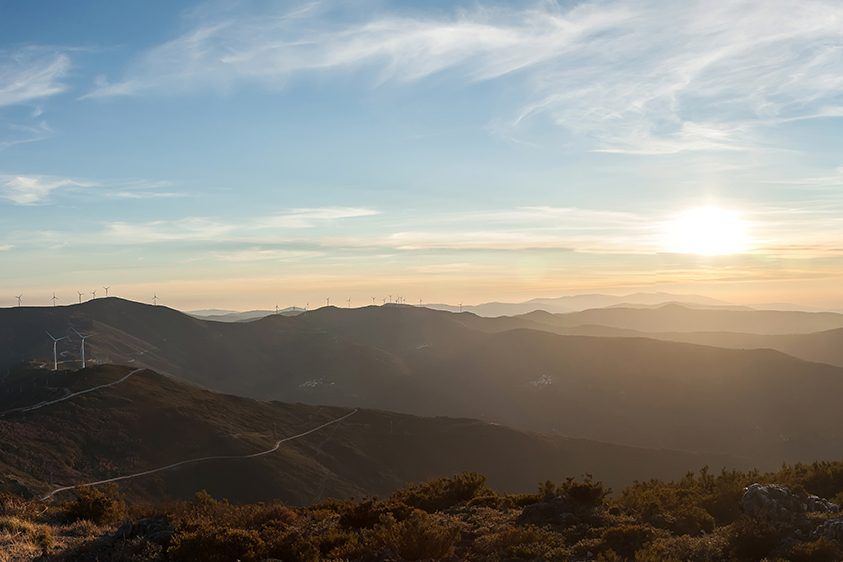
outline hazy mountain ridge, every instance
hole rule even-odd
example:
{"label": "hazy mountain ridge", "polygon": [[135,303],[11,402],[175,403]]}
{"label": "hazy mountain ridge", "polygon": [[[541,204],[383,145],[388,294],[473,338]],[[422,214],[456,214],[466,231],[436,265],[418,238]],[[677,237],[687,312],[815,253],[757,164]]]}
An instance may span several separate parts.
{"label": "hazy mountain ridge", "polygon": [[[458,314],[400,305],[354,309],[323,308],[294,317],[273,316],[249,323],[221,323],[198,320],[169,309],[111,299],[71,307],[0,310],[0,337],[14,334],[18,360],[24,351],[45,360],[52,346],[42,331],[72,324],[92,329],[91,356],[159,369],[208,388],[263,399],[386,409],[420,415],[468,416],[531,430],[645,447],[721,452],[748,456],[763,466],[787,460],[811,460],[843,456],[843,417],[835,398],[843,393],[843,369],[807,362],[770,350],[731,350],[651,339],[623,337],[559,336],[547,328],[535,329],[531,319],[556,319],[560,316],[538,313],[525,317],[485,319],[469,313]],[[0,354],[0,368],[16,358]],[[659,314],[661,310],[643,309],[635,314]],[[70,340],[61,349],[70,350],[79,343]],[[731,314],[753,314],[757,312],[727,311]],[[606,309],[618,315],[626,310]]]}
{"label": "hazy mountain ridge", "polygon": [[670,302],[674,302],[704,306],[731,306],[730,303],[702,295],[688,295],[659,292],[661,293],[636,293],[624,295],[586,294],[544,298],[537,298],[522,302],[511,303],[501,302],[492,302],[475,305],[465,305],[461,307],[449,304],[427,304],[428,308],[453,312],[471,312],[480,316],[488,317],[521,315],[540,310],[553,313],[564,313],[580,311],[595,308],[626,305],[658,305]]}

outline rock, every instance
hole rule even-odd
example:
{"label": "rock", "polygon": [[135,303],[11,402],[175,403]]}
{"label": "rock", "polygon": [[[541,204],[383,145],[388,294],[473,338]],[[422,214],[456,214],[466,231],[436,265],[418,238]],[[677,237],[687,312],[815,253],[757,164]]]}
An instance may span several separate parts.
{"label": "rock", "polygon": [[123,540],[137,538],[141,538],[154,543],[163,545],[169,543],[175,530],[169,521],[166,517],[151,517],[138,520],[135,522],[127,522],[120,526],[114,535],[114,538]]}
{"label": "rock", "polygon": [[801,496],[794,493],[784,486],[772,484],[767,485],[755,483],[746,488],[740,502],[742,511],[751,517],[772,520],[790,520],[810,512],[834,513],[840,510],[839,506],[829,501],[814,495]]}
{"label": "rock", "polygon": [[826,521],[817,528],[814,532],[814,536],[817,538],[823,538],[843,542],[843,517],[840,517],[832,519]]}

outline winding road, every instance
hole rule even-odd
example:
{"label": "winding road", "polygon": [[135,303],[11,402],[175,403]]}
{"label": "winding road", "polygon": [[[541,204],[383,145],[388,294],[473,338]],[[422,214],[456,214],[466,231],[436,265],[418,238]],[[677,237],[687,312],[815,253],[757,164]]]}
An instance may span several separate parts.
{"label": "winding road", "polygon": [[29,406],[11,409],[0,413],[0,418],[12,413],[21,413],[33,411],[41,408],[59,403],[73,398],[82,395],[101,389],[118,385],[134,375],[144,370],[143,367],[132,371],[123,377],[113,382],[100,385],[69,394],[61,398],[49,401],[45,401]]}
{"label": "winding road", "polygon": [[176,468],[184,465],[216,460],[250,459],[268,455],[278,450],[282,444],[310,435],[332,425],[337,424],[357,413],[359,409],[354,409],[353,411],[304,432],[278,440],[272,448],[260,452],[243,455],[226,455],[210,456],[185,460],[161,467],[127,475],[86,483],[56,488],[48,494],[41,498],[41,501],[47,501],[57,494],[66,491],[132,479]]}

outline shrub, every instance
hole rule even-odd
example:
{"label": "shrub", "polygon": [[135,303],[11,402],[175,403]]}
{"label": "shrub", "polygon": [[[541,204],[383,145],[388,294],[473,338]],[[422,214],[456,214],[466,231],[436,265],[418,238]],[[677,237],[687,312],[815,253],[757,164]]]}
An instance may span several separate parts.
{"label": "shrub", "polygon": [[451,555],[454,546],[460,537],[460,532],[455,526],[444,522],[421,510],[414,510],[405,521],[397,522],[387,519],[386,524],[381,526],[377,529],[379,537],[383,544],[406,560],[416,560],[441,559]]}
{"label": "shrub", "polygon": [[169,554],[172,560],[181,561],[190,561],[201,560],[209,562],[228,562],[234,560],[255,560],[263,557],[264,545],[257,531],[207,525],[197,528],[190,532],[176,534],[173,538],[173,544],[169,550]]}
{"label": "shrub", "polygon": [[612,492],[599,481],[594,481],[591,475],[587,474],[582,481],[569,477],[557,490],[558,494],[562,497],[577,510],[582,511],[590,511],[595,509],[601,505],[606,497]]}
{"label": "shrub", "polygon": [[608,528],[604,531],[602,537],[603,545],[612,551],[626,558],[632,557],[634,553],[658,536],[658,531],[654,528],[648,525],[634,524],[624,524]]}
{"label": "shrub", "polygon": [[122,519],[126,513],[126,507],[124,501],[117,494],[115,487],[99,489],[92,487],[79,489],[74,500],[64,508],[65,517],[70,521],[87,520],[99,525],[112,524]]}
{"label": "shrub", "polygon": [[812,542],[798,543],[794,544],[789,550],[787,554],[787,559],[793,562],[835,562],[843,560],[843,549],[836,543],[826,539],[821,538]]}
{"label": "shrub", "polygon": [[744,516],[733,523],[728,533],[729,546],[732,554],[738,560],[760,560],[767,557],[791,534],[791,530],[782,525],[760,520],[753,520]]}
{"label": "shrub", "polygon": [[478,496],[491,494],[487,487],[485,476],[476,473],[466,472],[450,478],[442,478],[428,482],[412,485],[392,496],[394,500],[415,508],[430,512],[445,510],[459,504],[467,502]]}
{"label": "shrub", "polygon": [[725,537],[718,535],[710,535],[695,537],[686,535],[678,537],[669,537],[657,538],[641,549],[636,552],[635,557],[636,562],[655,562],[672,561],[695,562],[714,562],[728,559],[726,552],[727,543]]}

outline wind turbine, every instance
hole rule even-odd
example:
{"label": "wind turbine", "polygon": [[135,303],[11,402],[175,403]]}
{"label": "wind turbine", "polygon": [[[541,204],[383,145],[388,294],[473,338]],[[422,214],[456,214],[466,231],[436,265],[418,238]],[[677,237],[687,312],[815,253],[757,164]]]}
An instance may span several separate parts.
{"label": "wind turbine", "polygon": [[307,302],[305,307],[305,311],[308,311],[309,307],[309,302]]}
{"label": "wind turbine", "polygon": [[57,371],[57,342],[67,338],[65,336],[60,338],[56,338],[48,332],[46,332],[49,337],[53,340],[54,363],[54,371]]}
{"label": "wind turbine", "polygon": [[92,292],[91,290],[92,300],[96,298],[96,290],[93,290]]}
{"label": "wind turbine", "polygon": [[82,292],[78,292],[79,305],[80,303],[81,305],[82,301],[83,293]]}
{"label": "wind turbine", "polygon": [[81,341],[81,366],[84,370],[86,367],[85,341],[91,335],[83,335],[74,328],[74,332],[80,337]]}
{"label": "wind turbine", "polygon": [[463,311],[463,305],[461,302],[459,305],[459,312],[462,313]]}
{"label": "wind turbine", "polygon": [[158,300],[157,293],[154,293],[153,300],[154,306],[157,306]]}
{"label": "wind turbine", "polygon": [[275,308],[275,313],[276,315],[279,314],[279,307],[276,303]]}
{"label": "wind turbine", "polygon": [[351,298],[349,297],[346,302],[347,302],[347,307],[350,308],[351,306]]}
{"label": "wind turbine", "polygon": [[52,298],[51,299],[53,307],[57,306],[56,305],[57,298],[54,291]]}
{"label": "wind turbine", "polygon": [[419,298],[419,307],[422,307],[422,300],[423,299]]}
{"label": "wind turbine", "polygon": [[375,297],[372,297],[372,304],[374,307],[375,303],[375,299],[376,301]]}
{"label": "wind turbine", "polygon": [[327,298],[326,299],[326,306],[330,306],[330,297],[329,297]]}
{"label": "wind turbine", "polygon": [[17,307],[18,306],[19,307],[21,306],[22,296],[23,295],[19,295],[15,297],[17,299],[18,303]]}
{"label": "wind turbine", "polygon": [[110,286],[103,286],[103,288],[105,291],[105,296],[107,297],[109,296],[109,292]]}

